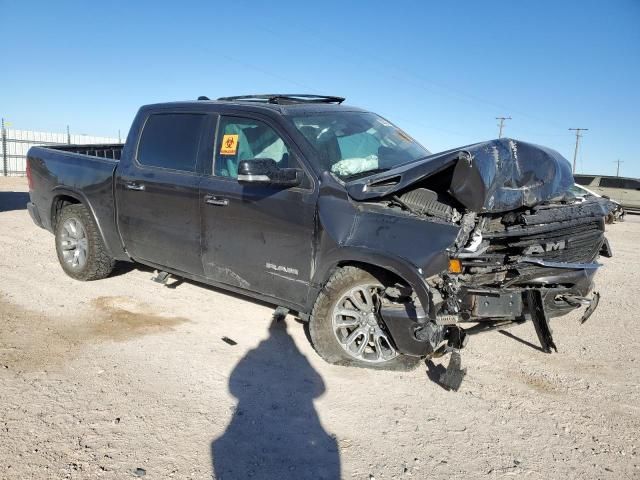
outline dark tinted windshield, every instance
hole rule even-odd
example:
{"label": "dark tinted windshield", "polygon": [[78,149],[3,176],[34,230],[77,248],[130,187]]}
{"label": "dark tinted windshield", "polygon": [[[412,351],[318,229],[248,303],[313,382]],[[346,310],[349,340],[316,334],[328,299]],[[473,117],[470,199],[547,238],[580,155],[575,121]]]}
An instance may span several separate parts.
{"label": "dark tinted windshield", "polygon": [[430,152],[399,128],[375,114],[366,112],[334,112],[332,113],[293,117],[294,126],[300,131],[316,150],[321,168],[328,170],[343,179],[359,176],[365,176],[376,171],[385,170],[428,156]]}

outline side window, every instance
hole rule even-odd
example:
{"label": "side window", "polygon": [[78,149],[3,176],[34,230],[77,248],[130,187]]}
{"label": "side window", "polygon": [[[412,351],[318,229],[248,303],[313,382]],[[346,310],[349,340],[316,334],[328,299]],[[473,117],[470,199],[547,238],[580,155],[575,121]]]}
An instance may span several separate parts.
{"label": "side window", "polygon": [[580,185],[584,185],[587,186],[591,184],[595,177],[593,176],[578,175],[574,175],[575,182]]}
{"label": "side window", "polygon": [[601,178],[600,183],[600,187],[613,188],[623,188],[624,186],[624,179],[616,178]]}
{"label": "side window", "polygon": [[140,164],[150,166],[190,172],[195,172],[200,136],[207,116],[199,114],[172,114],[154,114],[149,117],[144,126],[138,149],[137,159]]}
{"label": "side window", "polygon": [[233,178],[237,178],[238,165],[240,161],[258,158],[265,159],[272,159],[282,168],[287,168],[295,165],[290,165],[290,157],[288,149],[283,140],[274,129],[261,121],[245,118],[223,116],[220,120],[214,163],[214,175]]}
{"label": "side window", "polygon": [[624,188],[631,190],[636,190],[640,189],[640,181],[632,179],[625,179],[624,186]]}

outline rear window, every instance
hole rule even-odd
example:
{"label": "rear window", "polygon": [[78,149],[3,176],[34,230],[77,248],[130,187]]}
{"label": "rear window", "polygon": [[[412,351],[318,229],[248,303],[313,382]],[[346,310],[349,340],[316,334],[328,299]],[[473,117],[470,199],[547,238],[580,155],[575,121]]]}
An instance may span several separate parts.
{"label": "rear window", "polygon": [[206,116],[199,114],[154,114],[147,119],[142,133],[137,156],[138,162],[143,165],[189,172],[195,172],[200,137]]}

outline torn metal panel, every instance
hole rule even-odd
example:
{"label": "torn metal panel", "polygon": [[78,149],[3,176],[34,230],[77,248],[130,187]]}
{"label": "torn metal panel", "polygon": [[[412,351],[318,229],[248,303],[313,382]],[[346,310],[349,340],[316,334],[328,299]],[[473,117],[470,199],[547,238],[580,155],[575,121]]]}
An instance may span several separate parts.
{"label": "torn metal panel", "polygon": [[600,296],[600,292],[594,292],[592,297],[582,317],[581,318],[580,323],[583,324],[587,321],[597,308],[599,304]]}
{"label": "torn metal panel", "polygon": [[553,340],[552,334],[541,293],[539,290],[528,290],[525,295],[531,317],[539,340],[543,351],[550,354],[552,349],[557,352],[557,348]]}
{"label": "torn metal panel", "polygon": [[469,156],[456,163],[449,192],[468,209],[479,212],[503,212],[523,207],[530,207],[565,193],[574,183],[569,162],[557,152],[548,148],[524,142],[503,138],[466,147]]}

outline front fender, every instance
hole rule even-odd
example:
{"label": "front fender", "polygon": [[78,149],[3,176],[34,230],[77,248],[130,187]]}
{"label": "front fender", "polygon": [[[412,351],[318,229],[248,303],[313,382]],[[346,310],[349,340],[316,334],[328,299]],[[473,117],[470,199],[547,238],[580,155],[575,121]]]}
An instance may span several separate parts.
{"label": "front fender", "polygon": [[318,205],[319,221],[317,237],[314,243],[314,266],[308,303],[310,311],[317,295],[335,269],[341,265],[357,263],[373,266],[387,270],[397,275],[413,288],[425,310],[430,304],[430,294],[424,279],[446,270],[448,266],[448,249],[454,245],[460,227],[447,222],[407,214],[376,203],[357,203],[349,200],[345,192],[325,185],[322,190]]}

